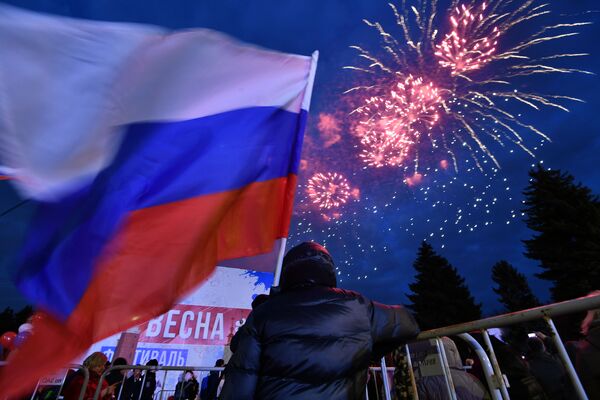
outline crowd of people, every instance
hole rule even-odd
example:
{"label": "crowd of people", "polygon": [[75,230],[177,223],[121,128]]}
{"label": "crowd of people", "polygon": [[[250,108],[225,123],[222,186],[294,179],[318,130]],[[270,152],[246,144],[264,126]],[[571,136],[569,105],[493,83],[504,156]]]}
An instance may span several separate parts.
{"label": "crowd of people", "polygon": [[[89,400],[93,399],[100,385],[99,400],[154,400],[158,388],[155,370],[137,368],[129,366],[126,359],[120,357],[115,359],[112,363],[108,361],[106,355],[100,352],[95,352],[86,358],[82,364],[88,372],[88,382],[85,386],[85,370],[71,371],[66,377],[61,393],[64,400],[79,400],[81,390],[84,389],[83,400]],[[165,390],[168,394],[163,398],[173,400],[216,400],[223,383],[223,374],[219,371],[211,371],[199,382],[195,373],[192,369],[181,372],[175,386],[172,390]],[[145,365],[149,367],[159,367],[158,360],[152,359]],[[214,367],[224,367],[224,359],[218,359]],[[41,395],[40,398],[56,398]],[[108,370],[107,374],[101,379],[102,374]]]}
{"label": "crowd of people", "polygon": [[[244,325],[237,331],[230,344],[232,355],[227,364],[221,359],[215,363],[215,367],[225,367],[224,372],[212,371],[199,382],[193,370],[181,372],[171,400],[321,399],[336,400],[364,399],[366,387],[370,400],[383,398],[382,380],[369,367],[372,363],[417,337],[419,329],[412,315],[403,307],[379,304],[357,293],[337,288],[336,274],[332,257],[325,248],[309,241],[290,250],[284,258],[280,286],[269,295],[258,296]],[[492,344],[512,399],[549,400],[565,400],[574,398],[573,386],[550,338],[540,332],[529,334],[525,347],[518,350],[495,336],[491,336]],[[127,360],[119,358],[108,364],[104,353],[93,353],[82,363],[91,376],[83,399],[92,399],[96,391],[100,390],[101,399],[152,400],[157,386],[155,371],[135,369],[112,369],[98,390],[100,377],[107,366],[127,365]],[[600,399],[600,310],[591,310],[582,323],[583,340],[567,343],[566,347],[589,398]],[[479,358],[460,349],[451,338],[443,337],[442,342],[452,382],[459,400],[488,400],[490,396]],[[446,379],[443,374],[428,373],[418,377],[415,386],[420,400],[440,400],[448,398]],[[395,366],[394,395],[397,400],[412,399],[412,385],[408,378],[407,356],[397,349],[389,364]],[[83,384],[84,372],[78,371],[70,375],[65,382],[63,394],[65,400],[77,400]],[[147,366],[158,366],[157,360],[150,360]]]}
{"label": "crowd of people", "polygon": [[[83,361],[83,366],[88,370],[88,379],[83,400],[93,399],[100,385],[99,398],[103,400],[119,399],[124,400],[153,400],[157,385],[156,372],[152,370],[147,370],[135,369],[131,370],[127,368],[119,369],[111,369],[104,379],[100,379],[105,370],[112,367],[121,367],[129,365],[124,358],[116,358],[111,364],[102,352],[94,352]],[[65,380],[61,394],[65,400],[77,400],[84,386],[86,374],[83,369],[68,374]],[[145,365],[151,367],[158,367],[158,360],[152,359]]]}

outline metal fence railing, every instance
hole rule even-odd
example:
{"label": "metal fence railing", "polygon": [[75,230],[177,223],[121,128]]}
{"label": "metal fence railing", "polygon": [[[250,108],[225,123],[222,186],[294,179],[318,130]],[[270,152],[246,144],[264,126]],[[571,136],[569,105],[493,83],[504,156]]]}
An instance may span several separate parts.
{"label": "metal fence railing", "polygon": [[[163,387],[159,388],[155,387],[151,395],[154,400],[166,400],[165,394],[172,393],[175,397],[177,383],[182,382],[179,376],[171,383],[166,387],[168,380],[168,374],[174,371],[177,375],[181,375],[188,371],[200,372],[199,379],[196,378],[199,386],[204,375],[212,371],[221,372],[225,369],[220,367],[186,366],[151,366],[129,365],[115,366],[109,368],[104,371],[99,380],[98,386],[95,394],[92,400],[97,400],[101,398],[101,392],[103,383],[111,372],[116,371],[133,371],[137,370],[143,372],[140,382],[142,388],[146,387],[147,380],[150,372],[154,374],[155,380],[157,373],[162,373],[162,378],[160,381]],[[118,393],[114,393],[114,400],[121,400],[126,379],[130,378],[123,374]],[[143,388],[137,395],[137,399],[131,400],[141,400],[144,393]],[[181,400],[176,397],[175,400]],[[180,391],[182,396],[183,391]]]}
{"label": "metal fence railing", "polygon": [[[455,336],[466,342],[473,350],[480,360],[486,385],[493,400],[509,400],[510,398],[506,380],[496,356],[488,330],[495,328],[500,328],[536,320],[543,320],[547,326],[552,341],[557,351],[558,357],[564,366],[574,390],[574,398],[581,400],[589,400],[575,369],[569,357],[552,318],[569,314],[600,308],[600,295],[592,295],[584,297],[488,318],[425,331],[418,336],[415,341],[434,340],[442,367],[442,372],[449,398],[453,400],[457,399],[456,391],[454,387],[443,342],[440,338],[451,336]],[[410,381],[414,395],[414,399],[418,400],[417,386],[411,359],[410,344],[405,347],[406,356],[409,366]],[[383,399],[390,400],[392,396],[392,391],[387,374],[382,374]],[[485,350],[482,346],[470,333],[476,331],[481,333]],[[385,358],[381,362],[382,370],[387,370]]]}

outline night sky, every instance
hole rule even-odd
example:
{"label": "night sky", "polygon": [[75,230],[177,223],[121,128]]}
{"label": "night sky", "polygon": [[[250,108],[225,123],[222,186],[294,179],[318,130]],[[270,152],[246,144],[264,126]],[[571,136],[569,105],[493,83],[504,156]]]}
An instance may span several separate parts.
{"label": "night sky", "polygon": [[[31,0],[7,2],[33,10],[87,19],[155,24],[174,29],[204,27],[222,31],[244,41],[281,51],[308,55],[319,49],[320,55],[303,156],[295,214],[292,221],[290,244],[311,239],[325,243],[335,258],[339,272],[340,286],[358,290],[376,300],[392,303],[404,303],[414,272],[412,265],[420,242],[426,239],[461,272],[477,301],[483,302],[486,314],[500,310],[493,291],[490,271],[493,264],[502,259],[509,261],[528,276],[536,294],[544,301],[548,300],[548,284],[533,277],[539,269],[534,262],[524,257],[522,241],[532,235],[521,220],[522,190],[527,185],[529,168],[541,161],[545,167],[567,170],[596,193],[600,193],[600,172],[598,168],[600,137],[595,119],[600,108],[599,76],[579,74],[546,75],[520,81],[530,90],[553,92],[580,98],[586,103],[569,103],[570,112],[546,108],[536,111],[521,105],[514,105],[514,111],[548,135],[553,141],[543,143],[533,135],[521,131],[529,147],[536,150],[536,159],[512,146],[501,147],[488,143],[502,168],[495,172],[489,162],[483,165],[484,173],[473,167],[466,152],[458,152],[459,172],[441,166],[439,156],[422,154],[418,179],[398,167],[366,168],[358,156],[360,144],[354,133],[349,104],[358,98],[342,94],[346,89],[365,82],[365,76],[342,68],[348,65],[361,65],[350,45],[359,45],[375,54],[381,53],[381,41],[376,32],[361,22],[363,18],[380,22],[395,35],[393,14],[385,1],[365,0],[240,1],[224,0],[217,1],[179,0],[175,2],[139,0],[117,1],[100,0],[86,1]],[[538,51],[547,53],[588,53],[592,55],[570,60],[570,66],[598,73],[600,56],[594,43],[600,35],[599,14],[591,12],[596,4],[593,0],[569,1],[552,0],[550,23],[573,21],[593,21],[592,25],[578,28],[579,35],[546,45]],[[0,219],[0,306],[20,307],[26,303],[11,283],[9,275],[16,268],[14,256],[26,230],[34,206],[27,204]],[[317,172],[339,173],[347,179],[351,193],[346,204],[324,213],[306,196],[307,179]],[[7,181],[0,181],[0,212],[21,201]],[[504,39],[514,41],[525,32],[512,32]]]}

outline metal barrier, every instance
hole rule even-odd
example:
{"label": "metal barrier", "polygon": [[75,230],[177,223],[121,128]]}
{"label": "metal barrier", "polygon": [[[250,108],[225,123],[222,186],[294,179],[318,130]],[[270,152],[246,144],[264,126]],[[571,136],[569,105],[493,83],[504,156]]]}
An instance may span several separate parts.
{"label": "metal barrier", "polygon": [[[381,371],[385,371],[394,373],[396,367],[369,367],[370,375],[374,381],[374,383],[376,390],[376,399],[371,399],[368,390],[368,384],[365,388],[366,400],[380,400],[382,397],[379,396],[379,386],[377,380],[377,372],[382,373],[382,385],[383,391],[391,391],[389,385],[387,375]],[[385,374],[386,378],[383,378]]]}
{"label": "metal barrier", "polygon": [[[61,394],[63,390],[68,376],[70,371],[74,370],[81,371],[84,376],[81,389],[77,400],[83,400],[89,381],[90,376],[89,372],[87,368],[80,364],[69,364],[65,370],[65,371],[57,392],[56,393],[56,399],[61,398]],[[38,394],[38,390],[42,384],[42,379],[37,381],[37,382],[31,394],[30,400],[35,400]],[[8,363],[4,362],[0,362],[0,366],[4,366]],[[43,385],[46,386],[57,386],[55,385]]]}
{"label": "metal barrier", "polygon": [[[432,339],[436,340],[438,351],[442,365],[442,370],[450,399],[457,399],[441,338],[445,336],[457,336],[462,339],[473,348],[481,362],[489,391],[493,400],[510,400],[509,393],[489,336],[488,329],[504,327],[516,324],[542,319],[546,322],[559,357],[565,368],[576,393],[577,398],[581,400],[588,400],[587,396],[552,319],[554,317],[600,308],[600,295],[592,295],[571,300],[483,319],[425,331],[418,335],[416,341]],[[410,353],[407,345],[406,350],[411,381],[416,399],[418,398]],[[467,332],[481,331],[487,352],[483,350],[480,344]],[[390,391],[385,387],[385,400],[391,400]],[[385,359],[381,359],[383,369],[385,367]],[[387,380],[386,374],[384,374],[384,388]]]}
{"label": "metal barrier", "polygon": [[[137,400],[141,400],[143,393],[143,389],[145,385],[147,376],[149,371],[155,372],[160,371],[164,371],[166,376],[168,371],[178,371],[182,372],[189,371],[196,371],[207,372],[216,371],[221,372],[225,369],[222,367],[213,367],[191,366],[151,366],[129,365],[124,365],[120,366],[114,366],[106,369],[100,377],[97,389],[93,398],[93,400],[98,400],[100,397],[102,389],[102,385],[106,378],[112,371],[132,370],[146,371],[142,378],[141,389]],[[115,399],[120,400],[125,381],[127,377],[124,374],[120,388],[120,393],[115,394]],[[162,400],[164,393],[170,391],[163,388],[159,392],[160,396],[159,399]],[[154,398],[155,393],[152,393],[152,397]]]}

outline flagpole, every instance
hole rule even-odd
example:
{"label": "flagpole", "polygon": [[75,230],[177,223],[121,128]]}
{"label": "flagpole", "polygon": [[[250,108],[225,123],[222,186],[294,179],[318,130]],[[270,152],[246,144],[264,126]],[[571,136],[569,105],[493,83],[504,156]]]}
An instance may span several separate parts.
{"label": "flagpole", "polygon": [[285,254],[285,250],[287,242],[287,237],[285,237],[281,239],[280,246],[277,258],[277,262],[275,272],[274,274],[273,287],[278,287],[280,282],[281,274],[283,259]]}
{"label": "flagpole", "polygon": [[[307,112],[309,111],[310,103],[312,95],[312,88],[313,88],[319,54],[319,51],[314,51],[311,56],[311,65],[307,82],[307,86],[305,90],[301,108]],[[280,283],[282,268],[283,259],[285,254],[285,250],[287,242],[287,236],[281,239],[280,247],[277,259],[277,263],[275,271],[273,283],[272,287],[278,287]]]}

